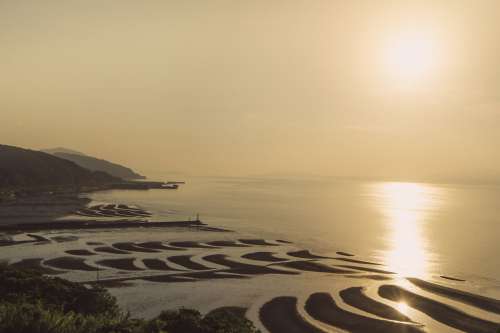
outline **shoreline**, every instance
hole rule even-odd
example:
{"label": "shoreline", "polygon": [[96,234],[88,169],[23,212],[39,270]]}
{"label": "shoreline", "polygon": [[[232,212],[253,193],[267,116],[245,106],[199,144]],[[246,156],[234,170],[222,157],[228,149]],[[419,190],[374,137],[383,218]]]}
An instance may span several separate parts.
{"label": "shoreline", "polygon": [[[5,248],[8,265],[19,268],[39,270],[45,274],[56,275],[85,284],[96,284],[110,290],[123,306],[142,316],[155,313],[161,304],[167,303],[173,307],[189,306],[201,310],[209,310],[222,305],[253,306],[253,312],[246,316],[265,332],[276,333],[285,331],[322,332],[324,327],[352,330],[354,332],[414,332],[435,331],[436,327],[464,328],[470,331],[489,332],[498,317],[496,300],[470,292],[465,295],[466,284],[458,281],[426,284],[428,290],[419,291],[400,289],[399,277],[382,263],[359,257],[357,252],[344,252],[342,248],[337,248],[335,253],[322,253],[293,242],[274,239],[262,239],[257,235],[203,233],[198,231],[229,231],[210,227],[199,219],[187,221],[180,216],[178,221],[168,221],[150,222],[146,218],[155,214],[127,201],[113,198],[92,203],[83,203],[82,193],[65,195],[68,199],[75,198],[84,205],[63,219],[54,219],[48,215],[38,217],[37,221],[20,218],[10,224],[0,224],[0,231],[12,236],[12,243],[6,242],[0,246],[19,245],[19,248]],[[68,210],[69,206],[64,206],[64,195],[47,195],[28,200],[37,204],[50,203],[45,212]],[[397,307],[388,305],[392,299],[397,301],[408,300],[410,311],[406,317],[401,316]],[[461,313],[466,313],[471,322],[465,326],[459,321]],[[426,311],[427,319],[415,314],[415,309]],[[70,235],[49,232],[53,230],[66,230]],[[50,231],[39,235],[28,234],[37,231]],[[38,247],[28,251],[29,242]],[[14,236],[17,232],[27,232],[26,235]],[[315,280],[314,286],[309,284],[310,278]],[[457,307],[459,311],[450,309],[451,305]],[[223,293],[233,296],[224,299]],[[112,232],[126,228],[126,232]],[[21,204],[15,209],[26,207]],[[414,281],[405,279],[414,285]]]}
{"label": "shoreline", "polygon": [[[332,257],[301,247],[293,242],[274,239],[245,238],[236,234],[206,234],[201,237],[180,230],[169,232],[157,232],[131,236],[111,233],[102,239],[92,232],[74,237],[70,235],[48,234],[41,238],[35,253],[19,256],[16,261],[7,255],[7,264],[13,268],[37,270],[47,275],[56,276],[87,285],[96,285],[106,288],[117,298],[120,305],[141,317],[151,318],[158,314],[164,304],[172,308],[190,307],[204,312],[223,306],[240,306],[253,309],[246,317],[265,332],[323,332],[324,327],[347,329],[356,332],[385,332],[390,333],[436,331],[436,327],[462,328],[467,331],[490,332],[498,317],[497,300],[470,292],[465,294],[460,286],[433,283],[427,292],[402,288],[398,278],[388,271],[377,270],[377,275],[366,275],[375,263],[385,269],[384,264],[351,258],[350,269],[346,271],[344,256]],[[404,298],[411,309],[404,317],[397,309],[386,302],[392,300],[399,302]],[[471,322],[464,324],[459,319],[465,313]],[[414,314],[418,309],[427,312],[426,318]],[[202,221],[187,221],[192,225],[203,226]],[[154,227],[155,222],[140,222]],[[18,253],[16,249],[9,249],[11,254]],[[185,227],[186,221],[177,221]],[[416,284],[413,280],[406,278],[409,283]],[[160,222],[172,226],[173,222]],[[232,295],[224,299],[221,294]],[[59,247],[60,240],[66,242]],[[311,278],[316,282],[310,286]],[[443,287],[448,292],[443,295]]]}
{"label": "shoreline", "polygon": [[32,231],[55,230],[95,229],[113,229],[136,228],[156,228],[189,227],[202,228],[206,231],[214,231],[229,232],[229,230],[219,228],[211,227],[199,220],[148,222],[150,221],[138,220],[134,221],[130,220],[110,221],[88,220],[65,220],[63,221],[54,221],[31,223],[0,225],[0,232]]}
{"label": "shoreline", "polygon": [[13,199],[5,200],[0,200],[0,227],[8,225],[54,221],[60,218],[71,215],[75,212],[86,207],[93,200],[84,196],[84,192],[67,192],[63,193],[40,193],[17,197]]}

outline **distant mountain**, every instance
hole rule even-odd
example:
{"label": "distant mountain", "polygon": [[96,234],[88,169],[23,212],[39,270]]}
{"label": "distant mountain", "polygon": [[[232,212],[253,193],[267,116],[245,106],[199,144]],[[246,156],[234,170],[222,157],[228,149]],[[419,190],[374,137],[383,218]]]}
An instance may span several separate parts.
{"label": "distant mountain", "polygon": [[105,172],[111,175],[119,178],[131,180],[136,179],[145,179],[145,177],[135,172],[131,169],[124,166],[101,159],[81,154],[82,153],[69,153],[65,151],[72,151],[67,149],[61,148],[46,150],[46,152],[53,151],[51,154],[57,157],[65,159],[73,162],[84,168],[94,171],[100,171]]}
{"label": "distant mountain", "polygon": [[98,171],[90,171],[70,161],[42,152],[4,145],[0,145],[0,188],[9,187],[30,187],[53,186],[97,186],[112,183],[121,180],[106,173]]}
{"label": "distant mountain", "polygon": [[86,155],[80,152],[73,150],[61,147],[56,147],[58,148],[54,148],[41,150],[43,152],[51,154],[62,153],[72,154],[77,155],[86,156]]}

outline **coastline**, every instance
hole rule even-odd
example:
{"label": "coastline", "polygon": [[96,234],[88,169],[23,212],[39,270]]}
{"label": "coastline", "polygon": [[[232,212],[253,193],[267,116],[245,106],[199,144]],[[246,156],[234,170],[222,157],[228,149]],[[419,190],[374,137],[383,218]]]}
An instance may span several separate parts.
{"label": "coastline", "polygon": [[91,202],[91,199],[81,196],[81,193],[65,193],[61,194],[41,194],[22,197],[0,202],[0,226],[8,224],[28,222],[32,223],[50,221],[56,220],[58,218],[69,215],[79,209],[83,208]]}
{"label": "coastline", "polygon": [[[40,216],[33,222],[0,225],[0,232],[11,233],[12,242],[3,242],[1,259],[16,268],[38,270],[48,275],[56,275],[69,280],[106,287],[117,298],[120,304],[137,317],[152,318],[165,308],[191,307],[206,313],[221,306],[236,306],[247,309],[246,316],[264,332],[301,331],[322,332],[324,327],[342,327],[361,332],[374,325],[382,332],[422,331],[422,326],[431,331],[447,332],[452,327],[488,333],[499,316],[496,312],[498,299],[486,299],[477,292],[468,292],[469,282],[430,279],[434,285],[424,291],[416,291],[405,286],[411,294],[402,289],[402,283],[412,281],[391,271],[382,263],[362,257],[352,248],[338,248],[336,254],[317,252],[294,243],[295,239],[280,240],[259,238],[258,234],[223,233],[223,229],[214,228],[200,221],[147,221],[150,213],[131,204],[132,200],[122,200],[128,204],[100,203],[114,200],[90,201],[79,193],[71,195],[69,200],[59,196],[51,197],[47,210],[57,207],[58,212],[71,208],[71,215],[62,219]],[[401,323],[393,324],[397,307],[389,302],[410,297],[420,304],[411,304],[417,309],[425,310],[429,317],[423,318],[412,308]],[[460,313],[466,313],[473,322],[464,326],[460,322]],[[373,320],[370,314],[383,314],[390,317]],[[143,216],[119,217],[139,211]],[[38,198],[34,205],[42,206],[45,199]],[[437,303],[444,317],[433,310]],[[459,307],[460,311],[450,310],[448,304]],[[333,314],[339,320],[329,321]],[[397,292],[394,296],[386,291]]]}
{"label": "coastline", "polygon": [[[2,259],[10,258],[8,265],[18,269],[29,269],[89,285],[101,285],[116,297],[120,305],[135,317],[152,318],[166,308],[192,307],[204,313],[223,306],[237,306],[246,309],[246,317],[264,332],[278,333],[283,331],[322,332],[324,327],[347,329],[354,332],[365,332],[375,326],[374,332],[424,332],[423,328],[429,331],[448,332],[448,327],[455,327],[466,331],[489,332],[500,317],[498,305],[500,301],[482,296],[478,293],[464,292],[465,282],[434,281],[423,290],[417,285],[423,282],[405,278],[384,270],[373,269],[372,274],[365,271],[374,265],[385,267],[382,263],[369,262],[360,257],[346,270],[344,257],[331,257],[302,248],[290,240],[245,238],[237,233],[217,233],[187,228],[156,229],[137,228],[113,232],[97,232],[93,230],[67,230],[60,232],[50,231],[31,236],[38,236],[35,252],[32,244],[21,243],[2,249]],[[398,315],[397,303],[408,298],[410,307],[404,316]],[[472,319],[464,324],[460,319],[462,314]],[[417,314],[423,310],[428,317]],[[351,257],[358,258],[353,252]]]}
{"label": "coastline", "polygon": [[214,230],[227,232],[228,230],[210,227],[206,224],[199,220],[175,221],[160,221],[152,222],[140,220],[120,220],[110,221],[88,220],[61,220],[59,221],[41,221],[34,223],[8,224],[4,225],[0,225],[0,232],[17,232],[36,231],[59,230],[70,230],[93,229],[114,229],[137,228],[204,228],[204,230]]}

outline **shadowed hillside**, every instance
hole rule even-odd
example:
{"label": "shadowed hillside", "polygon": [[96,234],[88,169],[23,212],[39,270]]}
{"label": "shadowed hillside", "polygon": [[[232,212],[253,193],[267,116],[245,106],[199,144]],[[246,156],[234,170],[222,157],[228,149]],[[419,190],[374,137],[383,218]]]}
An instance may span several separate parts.
{"label": "shadowed hillside", "polygon": [[103,172],[90,171],[70,161],[42,152],[4,145],[0,145],[0,187],[29,187],[52,186],[90,186],[101,185],[118,181],[119,179]]}
{"label": "shadowed hillside", "polygon": [[67,149],[57,148],[59,149],[44,150],[53,155],[73,162],[84,168],[94,171],[100,171],[105,172],[111,175],[119,178],[132,180],[133,179],[144,179],[145,177],[135,172],[131,169],[124,166],[101,159],[85,155],[81,153],[75,152]]}
{"label": "shadowed hillside", "polygon": [[75,155],[86,156],[85,154],[78,151],[73,150],[61,147],[56,147],[58,148],[44,149],[40,151],[51,154],[60,153],[74,154]]}

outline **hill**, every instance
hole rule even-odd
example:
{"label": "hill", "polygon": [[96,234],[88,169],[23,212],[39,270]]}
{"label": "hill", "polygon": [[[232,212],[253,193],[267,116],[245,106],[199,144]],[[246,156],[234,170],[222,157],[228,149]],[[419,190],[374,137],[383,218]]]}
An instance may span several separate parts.
{"label": "hill", "polygon": [[65,153],[77,155],[86,156],[85,154],[78,151],[73,150],[61,147],[56,147],[58,148],[54,148],[41,150],[43,152],[51,154],[60,153]]}
{"label": "hill", "polygon": [[0,145],[0,188],[25,187],[64,186],[72,186],[76,187],[85,186],[98,186],[115,182],[121,180],[106,173],[87,170],[73,162],[42,152],[4,145]]}
{"label": "hill", "polygon": [[56,148],[54,149],[45,150],[45,152],[48,152],[57,157],[65,159],[71,161],[84,168],[94,171],[100,171],[105,172],[111,175],[119,178],[131,180],[136,179],[145,179],[145,177],[135,172],[129,168],[103,159],[99,159],[94,157],[88,156],[78,152],[63,148]]}

